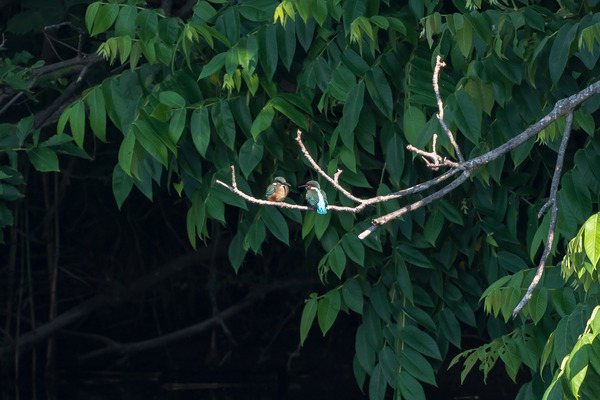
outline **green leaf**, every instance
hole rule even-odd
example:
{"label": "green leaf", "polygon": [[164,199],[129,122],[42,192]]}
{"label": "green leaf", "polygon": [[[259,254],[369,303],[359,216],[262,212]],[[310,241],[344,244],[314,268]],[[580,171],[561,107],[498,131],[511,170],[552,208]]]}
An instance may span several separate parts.
{"label": "green leaf", "polygon": [[167,147],[159,137],[147,123],[141,120],[136,120],[131,126],[136,139],[143,148],[145,150],[153,157],[160,162],[163,166],[167,167],[168,161]]}
{"label": "green leaf", "polygon": [[19,146],[22,146],[26,138],[32,130],[34,123],[34,115],[30,115],[30,116],[23,118],[18,122],[16,132],[19,142]]}
{"label": "green leaf", "polygon": [[128,36],[131,38],[135,38],[135,21],[137,14],[137,10],[135,6],[129,5],[123,5],[120,9],[118,16],[115,23],[115,35],[120,36]]}
{"label": "green leaf", "polygon": [[223,52],[218,54],[211,58],[209,62],[205,65],[203,67],[198,79],[199,80],[214,74],[220,70],[224,66],[227,53]]}
{"label": "green leaf", "polygon": [[256,254],[258,253],[262,244],[266,238],[266,229],[263,222],[259,219],[255,219],[249,228],[244,241],[244,247],[251,249]]}
{"label": "green leaf", "polygon": [[350,90],[346,101],[343,108],[343,115],[339,122],[339,126],[342,142],[349,148],[354,148],[354,130],[358,123],[361,111],[363,107],[364,95],[364,83],[361,81]]}
{"label": "green leaf", "polygon": [[550,51],[549,58],[550,61],[548,65],[552,82],[557,83],[562,76],[568,61],[571,45],[576,35],[578,28],[578,24],[565,23],[560,29],[556,35]]}
{"label": "green leaf", "polygon": [[208,111],[206,107],[202,107],[198,109],[195,109],[192,113],[190,121],[190,131],[195,148],[202,157],[205,157],[208,146],[210,142],[210,124]]}
{"label": "green leaf", "polygon": [[470,56],[473,40],[473,28],[467,20],[465,20],[464,24],[462,29],[457,30],[455,37],[459,49],[465,58],[469,58]]}
{"label": "green leaf", "polygon": [[375,365],[375,351],[370,344],[369,340],[367,338],[367,328],[364,322],[358,327],[356,332],[355,347],[356,355],[360,365],[367,373],[371,374]]}
{"label": "green leaf", "polygon": [[47,147],[41,147],[39,148],[33,148],[27,151],[27,155],[30,161],[35,168],[37,170],[41,172],[49,172],[53,171],[60,172],[58,158],[54,151]]}
{"label": "green leaf", "polygon": [[309,332],[312,325],[317,312],[318,303],[315,298],[310,298],[312,299],[307,300],[303,309],[300,324],[300,335],[301,345],[303,345]]}
{"label": "green leaf", "polygon": [[92,30],[94,22],[96,19],[101,3],[99,2],[94,2],[87,7],[85,17],[85,24],[88,31],[89,33]]}
{"label": "green leaf", "polygon": [[314,225],[316,237],[320,240],[323,235],[329,226],[329,225],[331,218],[332,213],[328,213],[324,215],[323,215],[315,213],[315,220]]}
{"label": "green leaf", "polygon": [[270,103],[273,107],[282,113],[287,117],[295,124],[300,128],[307,132],[308,128],[308,125],[306,116],[285,100],[281,97],[276,97],[271,100]]}
{"label": "green leaf", "polygon": [[318,308],[318,322],[322,332],[324,336],[329,329],[330,329],[338,315],[341,305],[340,291],[336,289],[333,289],[326,293],[323,298],[319,301]]}
{"label": "green leaf", "polygon": [[143,44],[147,44],[157,35],[158,31],[158,16],[155,10],[143,9],[137,14],[135,22],[138,26],[137,33],[141,40]]}
{"label": "green leaf", "polygon": [[89,116],[90,126],[95,135],[102,141],[106,143],[106,111],[103,93],[99,85],[91,90],[86,98],[89,109]]}
{"label": "green leaf", "polygon": [[267,103],[262,109],[257,116],[253,123],[252,122],[251,131],[252,137],[256,140],[259,134],[271,126],[272,121],[275,113],[273,107],[270,103]]}
{"label": "green leaf", "polygon": [[350,33],[350,26],[354,20],[359,17],[364,15],[367,8],[367,0],[346,0],[343,4],[343,17],[344,31],[347,37]]}
{"label": "green leaf", "polygon": [[409,373],[418,380],[436,386],[435,376],[431,365],[424,356],[408,347],[405,347],[400,354],[398,358],[399,364]]}
{"label": "green leaf", "polygon": [[328,259],[330,268],[336,275],[341,280],[346,264],[346,256],[341,246],[335,246],[332,250]]}
{"label": "green leaf", "polygon": [[249,139],[241,146],[239,153],[239,159],[240,169],[247,179],[249,175],[262,159],[263,155],[263,145],[256,143],[253,139]]}
{"label": "green leaf", "polygon": [[295,22],[290,18],[288,18],[285,28],[281,25],[277,25],[277,44],[279,56],[283,64],[289,72],[291,67],[294,56],[296,48],[296,43]]}
{"label": "green leaf", "polygon": [[387,387],[387,382],[383,373],[382,370],[381,364],[377,364],[372,371],[371,376],[369,383],[369,400],[384,400]]}
{"label": "green leaf", "polygon": [[366,74],[370,70],[369,66],[366,62],[360,55],[350,48],[348,48],[342,53],[341,58],[343,64],[353,72],[356,76],[361,77]]}
{"label": "green leaf", "polygon": [[379,282],[373,286],[372,285],[370,296],[370,301],[373,308],[379,317],[384,321],[389,324],[391,323],[391,308],[390,303],[388,298],[387,289],[381,282]]}
{"label": "green leaf", "polygon": [[257,40],[255,35],[249,35],[245,38],[242,38],[238,43],[238,60],[240,65],[245,73],[249,76],[253,74],[258,62],[257,58],[258,46]]}
{"label": "green leaf", "polygon": [[79,147],[83,149],[83,143],[85,131],[85,109],[82,99],[73,104],[73,106],[69,116],[69,125],[75,142]]}
{"label": "green leaf", "polygon": [[132,130],[126,133],[122,142],[121,143],[118,154],[118,163],[123,171],[128,175],[132,175],[131,167],[133,158],[134,148],[136,141],[135,136]]}
{"label": "green leaf", "polygon": [[118,163],[113,170],[112,181],[112,186],[113,194],[115,198],[117,205],[120,210],[124,202],[129,195],[133,186],[133,178],[129,175],[123,171],[123,170]]}
{"label": "green leaf", "polygon": [[[94,19],[91,28],[90,35],[94,36],[105,31],[109,29],[116,19],[119,12],[119,6],[116,4],[108,4],[104,3],[98,8]],[[88,18],[87,11],[86,13],[86,23]],[[90,18],[91,20],[91,13]]]}
{"label": "green leaf", "polygon": [[532,149],[535,143],[535,138],[532,138],[511,151],[511,156],[513,160],[513,164],[515,168],[528,158],[530,157]]}
{"label": "green leaf", "polygon": [[586,221],[584,225],[584,248],[587,256],[591,262],[594,267],[597,266],[598,261],[600,258],[600,214],[595,214]]}
{"label": "green leaf", "polygon": [[365,81],[367,89],[374,103],[383,114],[386,117],[390,120],[392,120],[393,102],[391,89],[385,76],[380,67],[376,67],[367,72],[365,76]]}
{"label": "green leaf", "polygon": [[424,391],[422,386],[414,377],[409,374],[403,373],[397,375],[398,382],[398,386],[404,398],[413,400],[424,400],[426,399]]}
{"label": "green leaf", "polygon": [[392,183],[398,186],[400,185],[401,176],[404,169],[404,144],[400,136],[394,133],[385,147],[385,159]]}
{"label": "green leaf", "polygon": [[396,270],[396,281],[400,289],[401,294],[407,298],[410,303],[413,303],[413,289],[409,273],[406,264],[398,252],[394,252],[394,258]]}
{"label": "green leaf", "polygon": [[529,312],[534,323],[537,324],[541,320],[545,313],[548,303],[548,291],[544,288],[536,288],[533,293],[528,305]]}
{"label": "green leaf", "polygon": [[212,119],[215,126],[216,133],[227,146],[232,150],[234,149],[234,145],[236,133],[235,122],[229,104],[225,99],[216,103],[212,106],[211,113]]}
{"label": "green leaf", "polygon": [[59,118],[57,125],[57,135],[60,137],[64,131],[64,129],[68,121],[73,108],[74,103],[65,108],[65,109]]}
{"label": "green leaf", "polygon": [[349,308],[359,314],[362,314],[363,310],[364,300],[363,294],[360,285],[356,279],[350,279],[343,283],[342,289],[342,293],[344,301]]}
{"label": "green leaf", "polygon": [[161,103],[169,107],[174,108],[181,108],[185,107],[186,102],[184,98],[178,93],[173,91],[161,91],[159,94],[159,99]]}
{"label": "green leaf", "polygon": [[461,331],[460,326],[456,317],[450,309],[446,307],[438,313],[439,329],[440,333],[451,343],[460,349],[461,345]]}
{"label": "green leaf", "polygon": [[266,226],[273,234],[279,240],[289,246],[289,231],[288,226],[286,221],[279,211],[274,207],[265,206],[261,208],[259,212],[262,219]]}
{"label": "green leaf", "polygon": [[243,247],[243,235],[238,231],[234,236],[231,241],[228,250],[228,257],[230,261],[235,272],[237,273],[243,262],[246,252],[246,251]]}
{"label": "green leaf", "polygon": [[398,374],[398,369],[397,365],[396,356],[392,348],[388,346],[385,346],[379,351],[378,356],[383,374],[389,386],[395,389],[396,385],[396,377]]}
{"label": "green leaf", "polygon": [[428,313],[422,309],[418,307],[414,306],[408,306],[404,308],[405,314],[419,325],[420,325],[431,332],[437,333],[438,329],[436,324]]}
{"label": "green leaf", "polygon": [[478,144],[481,131],[481,123],[479,119],[479,115],[468,93],[463,90],[459,90],[448,98],[446,102],[450,113],[450,117],[457,126],[460,132],[455,133],[455,137],[462,133],[468,140],[474,144]]}
{"label": "green leaf", "polygon": [[424,355],[438,360],[442,359],[437,343],[427,334],[414,326],[409,325],[399,332],[400,338],[407,344],[420,353]]}
{"label": "green leaf", "polygon": [[595,132],[595,121],[593,116],[584,111],[584,110],[580,108],[575,111],[575,120],[579,125],[588,135],[593,136]]}
{"label": "green leaf", "polygon": [[349,171],[356,172],[356,158],[357,158],[352,149],[347,147],[345,145],[340,149],[339,158],[339,159],[343,165],[347,167]]}
{"label": "green leaf", "polygon": [[168,133],[170,138],[173,143],[177,144],[182,134],[185,127],[187,111],[184,107],[173,111],[173,114],[169,124]]}
{"label": "green leaf", "polygon": [[360,265],[364,267],[364,263],[365,253],[364,246],[358,238],[354,232],[350,232],[343,236],[342,241],[342,245],[344,250],[346,254],[351,260]]}
{"label": "green leaf", "polygon": [[271,24],[261,26],[258,32],[258,54],[261,65],[266,76],[270,80],[272,79],[277,67],[278,54],[277,39],[277,29],[275,24]]}
{"label": "green leaf", "polygon": [[423,233],[425,240],[435,247],[435,243],[444,225],[444,218],[443,214],[436,209],[429,216],[425,225]]}
{"label": "green leaf", "polygon": [[322,26],[326,19],[327,15],[327,8],[326,3],[321,0],[310,0],[310,7],[313,16],[319,25]]}
{"label": "green leaf", "polygon": [[405,137],[410,144],[416,145],[419,134],[424,127],[426,122],[425,114],[418,108],[414,106],[410,106],[406,110],[404,114],[404,119],[403,124]]}
{"label": "green leaf", "polygon": [[424,268],[433,269],[433,266],[430,260],[420,251],[407,243],[404,243],[398,246],[397,245],[397,250],[402,257],[403,257],[405,261],[414,265]]}

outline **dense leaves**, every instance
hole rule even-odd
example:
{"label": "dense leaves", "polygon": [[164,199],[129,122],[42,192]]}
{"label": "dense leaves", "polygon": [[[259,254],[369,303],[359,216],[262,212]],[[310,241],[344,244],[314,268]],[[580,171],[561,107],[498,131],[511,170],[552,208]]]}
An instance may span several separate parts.
{"label": "dense leaves", "polygon": [[[491,343],[465,353],[463,378],[479,360],[485,376],[499,359],[513,381],[521,367],[532,371],[532,381],[520,391],[553,398],[566,387],[574,397],[593,389],[600,371],[597,346],[597,309],[592,307],[597,280],[600,241],[597,216],[587,219],[598,204],[600,188],[593,171],[600,169],[600,144],[596,130],[598,98],[591,98],[576,114],[576,144],[569,149],[567,170],[561,181],[556,243],[546,275],[523,313],[514,321],[509,317],[531,280],[548,232],[548,216],[539,221],[537,213],[545,201],[565,120],[557,121],[527,143],[478,170],[470,181],[444,199],[396,219],[363,242],[356,236],[374,218],[407,204],[404,199],[379,204],[359,214],[282,212],[274,207],[248,207],[243,200],[213,183],[216,179],[230,180],[230,165],[235,165],[239,189],[258,198],[275,176],[283,176],[294,186],[314,177],[292,140],[299,127],[308,150],[330,176],[342,168],[341,183],[365,197],[393,192],[433,178],[438,172],[428,170],[419,158],[405,150],[408,143],[430,152],[435,133],[440,154],[454,160],[456,151],[439,127],[437,105],[431,83],[435,57],[440,54],[447,64],[439,80],[446,121],[466,157],[475,157],[511,139],[551,110],[556,101],[575,93],[596,81],[600,41],[598,1],[566,2],[562,8],[550,1],[518,2],[509,9],[496,2],[401,2],[356,0],[332,1],[249,0],[241,2],[199,1],[186,18],[169,17],[159,10],[114,1],[91,3],[84,19],[89,34],[99,40],[98,53],[124,68],[93,87],[65,109],[59,119],[55,138],[39,143],[27,120],[0,126],[2,150],[11,155],[24,147],[32,165],[39,171],[59,171],[57,152],[68,146],[84,149],[87,122],[96,138],[105,141],[108,120],[123,134],[111,184],[119,208],[135,187],[151,199],[154,182],[165,188],[175,181],[178,194],[188,202],[187,231],[191,244],[207,237],[208,225],[225,222],[234,235],[227,252],[234,270],[243,269],[246,252],[262,255],[274,240],[316,253],[315,272],[328,287],[307,299],[300,322],[300,339],[303,344],[316,320],[323,334],[329,333],[340,311],[359,313],[362,321],[356,332],[354,374],[371,399],[381,399],[392,390],[396,399],[424,399],[423,385],[436,385],[435,376],[452,347],[461,348],[464,328],[474,330]],[[1,226],[13,223],[7,203],[21,197],[19,172],[15,163],[2,167]],[[16,68],[17,59],[3,65],[0,78],[14,90],[26,90],[27,72],[38,66]],[[334,187],[321,182],[331,204],[351,205]],[[294,190],[287,202],[303,202]],[[544,328],[559,320],[555,330]]]}

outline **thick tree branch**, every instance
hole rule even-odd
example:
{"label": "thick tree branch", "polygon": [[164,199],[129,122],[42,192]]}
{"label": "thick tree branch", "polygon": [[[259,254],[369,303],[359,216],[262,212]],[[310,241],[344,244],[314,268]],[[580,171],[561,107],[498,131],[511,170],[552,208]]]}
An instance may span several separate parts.
{"label": "thick tree branch", "polygon": [[130,354],[167,345],[203,332],[211,328],[220,324],[225,320],[239,313],[255,303],[271,292],[309,284],[314,284],[315,280],[290,280],[281,282],[274,282],[266,285],[262,285],[252,290],[240,301],[226,308],[217,315],[200,322],[174,332],[143,341],[128,343],[120,343],[108,338],[97,338],[107,344],[102,348],[94,351],[80,357],[81,361],[95,358],[109,353]]}
{"label": "thick tree branch", "polygon": [[92,312],[102,307],[118,304],[130,298],[138,295],[142,293],[176,273],[205,260],[207,257],[198,252],[193,252],[182,256],[166,264],[160,268],[140,278],[127,287],[120,288],[115,286],[111,290],[93,297],[82,303],[62,313],[50,322],[39,326],[35,329],[20,336],[15,341],[0,348],[0,356],[5,356],[15,352],[16,347],[21,352],[30,348],[78,320],[88,315]]}
{"label": "thick tree branch", "polygon": [[514,320],[521,310],[525,307],[531,298],[534,290],[537,286],[543,274],[545,265],[551,251],[553,244],[556,223],[558,212],[557,195],[564,159],[573,121],[573,112],[567,114],[564,133],[559,150],[556,164],[552,180],[549,198],[538,214],[539,219],[550,206],[551,214],[546,245],[537,268],[536,273],[523,298],[515,308],[512,314]]}

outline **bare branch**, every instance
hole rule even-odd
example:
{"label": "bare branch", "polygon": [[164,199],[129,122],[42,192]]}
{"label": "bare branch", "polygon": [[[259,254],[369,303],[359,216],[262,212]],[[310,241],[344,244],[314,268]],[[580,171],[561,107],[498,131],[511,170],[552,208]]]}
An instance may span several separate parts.
{"label": "bare branch", "polygon": [[405,214],[420,208],[444,196],[459,186],[469,177],[470,172],[464,171],[458,178],[443,188],[422,199],[409,204],[393,212],[373,220],[371,226],[360,234],[358,236],[361,240],[365,238],[384,224]]}
{"label": "bare branch", "polygon": [[[434,69],[433,80],[433,86],[436,97],[438,108],[438,112],[437,117],[439,121],[442,128],[448,137],[453,147],[460,162],[464,163],[465,160],[455,139],[452,133],[445,123],[443,117],[444,119],[444,113],[443,104],[439,90],[439,75],[441,67],[445,67],[446,63],[441,61],[441,56],[437,54],[436,60],[436,64]],[[434,153],[435,151],[435,143],[434,145]]]}
{"label": "bare branch", "polygon": [[298,129],[296,139],[304,156],[309,162],[315,171],[325,178],[328,181],[341,193],[349,199],[353,201],[362,204],[363,200],[357,197],[356,197],[340,185],[338,181],[339,175],[343,172],[339,168],[335,175],[335,179],[326,174],[314,160],[304,145],[302,141],[302,133],[300,129]]}
{"label": "bare branch", "polygon": [[197,323],[173,332],[150,339],[142,341],[130,343],[120,343],[108,338],[103,339],[97,338],[107,344],[106,346],[79,357],[81,361],[95,358],[110,353],[131,354],[168,345],[201,333],[212,327],[216,326],[223,321],[232,317],[260,300],[270,293],[277,291],[299,286],[314,284],[314,280],[290,280],[288,281],[278,281],[268,284],[258,286],[252,290],[240,301],[227,307],[218,314]]}
{"label": "bare branch", "polygon": [[437,171],[441,167],[445,166],[455,168],[459,168],[459,164],[453,161],[448,160],[440,156],[435,149],[436,146],[437,136],[435,133],[433,136],[433,148],[432,152],[426,152],[415,147],[410,144],[406,146],[406,149],[415,153],[423,157],[427,167],[433,171]]}
{"label": "bare branch", "polygon": [[295,209],[306,211],[312,209],[306,206],[304,206],[282,202],[275,202],[267,200],[261,199],[256,198],[245,193],[238,188],[235,175],[235,170],[234,166],[231,166],[232,174],[232,183],[233,184],[229,185],[219,180],[215,182],[223,186],[228,189],[235,194],[252,203],[261,205],[274,206],[282,208]]}
{"label": "bare branch", "polygon": [[[476,169],[504,155],[533,137],[559,118],[572,113],[574,109],[586,100],[595,95],[600,93],[600,81],[598,81],[576,94],[564,99],[557,101],[553,109],[544,117],[521,133],[494,149],[482,155],[464,162],[459,163],[458,169],[471,172]],[[383,225],[381,222],[384,217],[381,217],[373,221],[373,225],[358,236],[363,239]],[[394,218],[386,219],[387,222]]]}
{"label": "bare branch", "polygon": [[534,290],[537,286],[543,274],[545,265],[551,251],[553,243],[558,211],[557,196],[558,188],[565,155],[568,142],[572,126],[573,118],[573,112],[570,112],[566,118],[564,133],[559,150],[556,164],[552,180],[549,198],[540,211],[537,218],[540,218],[543,212],[551,207],[551,215],[546,244],[538,265],[536,273],[523,298],[515,308],[512,314],[513,320],[527,304],[531,298]]}

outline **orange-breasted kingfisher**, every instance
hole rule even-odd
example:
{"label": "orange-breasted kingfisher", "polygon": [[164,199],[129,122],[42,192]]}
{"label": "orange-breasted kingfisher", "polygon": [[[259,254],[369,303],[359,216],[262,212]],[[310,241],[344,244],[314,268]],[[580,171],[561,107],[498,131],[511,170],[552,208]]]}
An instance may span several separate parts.
{"label": "orange-breasted kingfisher", "polygon": [[265,194],[265,198],[270,201],[279,202],[283,202],[287,196],[289,192],[289,183],[286,182],[285,178],[281,177],[276,177],[273,182],[267,188]]}
{"label": "orange-breasted kingfisher", "polygon": [[318,182],[310,180],[305,184],[298,187],[306,189],[306,193],[305,197],[308,204],[310,208],[316,209],[319,214],[327,214],[326,205],[328,204],[327,197],[324,191],[322,191]]}

